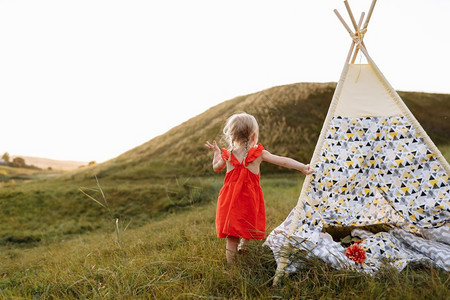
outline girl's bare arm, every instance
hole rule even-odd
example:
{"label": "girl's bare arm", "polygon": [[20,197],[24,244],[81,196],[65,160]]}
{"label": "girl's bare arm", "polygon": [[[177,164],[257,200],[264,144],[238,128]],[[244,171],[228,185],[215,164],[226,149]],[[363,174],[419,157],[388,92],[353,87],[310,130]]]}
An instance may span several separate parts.
{"label": "girl's bare arm", "polygon": [[306,175],[312,174],[314,170],[309,166],[311,165],[306,165],[291,158],[276,155],[272,154],[266,150],[263,150],[261,157],[263,161],[267,161],[267,162],[283,167],[293,169],[300,171]]}
{"label": "girl's bare arm", "polygon": [[214,152],[213,163],[213,170],[216,172],[220,172],[224,167],[226,163],[222,158],[220,149],[217,144],[215,140],[214,140],[212,145],[208,140],[205,144],[206,147]]}

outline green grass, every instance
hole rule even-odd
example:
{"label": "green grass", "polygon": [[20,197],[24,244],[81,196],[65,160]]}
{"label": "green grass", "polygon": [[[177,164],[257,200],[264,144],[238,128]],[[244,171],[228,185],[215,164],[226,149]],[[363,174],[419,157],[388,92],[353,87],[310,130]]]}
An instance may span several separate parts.
{"label": "green grass", "polygon": [[[110,222],[107,232],[84,234],[27,249],[2,249],[2,262],[0,266],[0,296],[4,298],[73,299],[204,299],[327,299],[332,298],[349,299],[446,299],[449,295],[449,273],[425,266],[419,269],[409,268],[400,273],[388,268],[373,276],[346,271],[336,271],[320,261],[310,260],[299,273],[283,278],[277,287],[272,287],[272,280],[276,266],[271,251],[259,242],[252,242],[249,252],[238,256],[237,263],[231,267],[226,266],[224,240],[216,238],[214,225],[215,202],[192,204],[183,210],[170,213],[163,218],[151,221],[139,228],[125,230],[121,227],[121,248],[117,245],[113,222]],[[269,231],[282,221],[296,203],[301,183],[297,176],[264,178],[262,184],[265,193]],[[103,217],[109,221],[107,213],[103,212]]]}
{"label": "green grass", "polygon": [[209,203],[215,199],[221,184],[220,177],[216,176],[208,179],[190,178],[179,178],[175,177],[163,180],[124,180],[98,179],[111,209],[109,219],[104,217],[107,210],[80,192],[80,187],[96,199],[102,199],[96,183],[95,178],[81,182],[75,182],[65,179],[45,179],[37,180],[23,184],[9,184],[0,190],[0,213],[3,223],[0,229],[0,247],[18,247],[25,248],[48,243],[73,236],[96,231],[104,232],[109,229],[110,223],[118,218],[121,223],[128,224],[130,228],[138,228],[151,220],[163,218],[168,214],[179,211],[198,203]]}

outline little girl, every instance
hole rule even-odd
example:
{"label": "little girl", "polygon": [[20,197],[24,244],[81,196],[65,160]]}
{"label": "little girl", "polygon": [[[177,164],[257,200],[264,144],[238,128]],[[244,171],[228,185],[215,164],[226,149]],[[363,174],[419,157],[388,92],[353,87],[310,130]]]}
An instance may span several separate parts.
{"label": "little girl", "polygon": [[246,113],[233,114],[227,121],[223,132],[229,143],[229,150],[224,148],[220,149],[214,140],[212,144],[207,141],[205,145],[208,149],[214,151],[213,168],[216,173],[227,167],[224,184],[219,194],[216,213],[216,227],[218,238],[227,238],[226,249],[226,257],[229,264],[233,263],[235,254],[238,250],[239,239],[242,239],[241,243],[250,239],[263,239],[265,235],[265,208],[262,190],[260,186],[260,163],[264,161],[284,167],[298,170],[307,175],[313,172],[310,167],[293,159],[272,154],[263,148],[262,144],[257,144],[259,131],[258,123],[254,117]]}

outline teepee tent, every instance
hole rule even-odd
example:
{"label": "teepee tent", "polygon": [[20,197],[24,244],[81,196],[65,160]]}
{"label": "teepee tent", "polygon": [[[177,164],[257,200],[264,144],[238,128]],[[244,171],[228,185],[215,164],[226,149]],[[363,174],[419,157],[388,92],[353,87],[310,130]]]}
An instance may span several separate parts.
{"label": "teepee tent", "polygon": [[[354,267],[356,263],[345,256],[345,248],[328,234],[326,229],[332,227],[353,227],[351,234],[363,239],[360,245],[365,251],[367,258],[357,269],[374,273],[386,260],[400,271],[410,262],[423,262],[430,263],[450,271],[450,188],[449,181],[450,167],[448,163],[370,57],[363,41],[376,1],[372,1],[367,18],[363,12],[357,24],[347,0],[344,2],[354,29],[353,32],[336,9],[336,14],[352,38],[351,47],[333,97],[311,161],[316,172],[306,177],[296,206],[282,224],[273,230],[264,243],[272,249],[278,265],[274,283],[284,274],[302,267],[301,261],[295,258],[298,253],[308,256],[317,256],[337,269]],[[354,64],[359,51],[367,60],[367,64]],[[381,225],[382,230],[370,231],[361,229]]]}

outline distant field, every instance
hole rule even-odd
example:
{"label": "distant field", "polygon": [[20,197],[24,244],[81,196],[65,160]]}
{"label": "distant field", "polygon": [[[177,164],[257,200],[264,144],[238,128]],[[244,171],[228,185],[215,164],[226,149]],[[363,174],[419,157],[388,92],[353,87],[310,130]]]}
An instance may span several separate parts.
{"label": "distant field", "polygon": [[14,156],[15,155],[11,156],[11,160],[15,157],[20,157],[24,159],[27,165],[33,165],[39,168],[46,169],[50,167],[53,169],[58,170],[71,170],[76,169],[82,166],[87,166],[88,162],[79,161],[65,160],[57,160],[46,158],[35,157],[29,156],[19,156],[21,155]]}
{"label": "distant field", "polygon": [[[20,168],[16,168],[0,165],[0,187],[6,188],[5,185],[14,186],[19,186],[23,183],[41,179],[57,177],[64,171],[58,170],[38,169]],[[2,203],[0,200],[0,204]]]}

